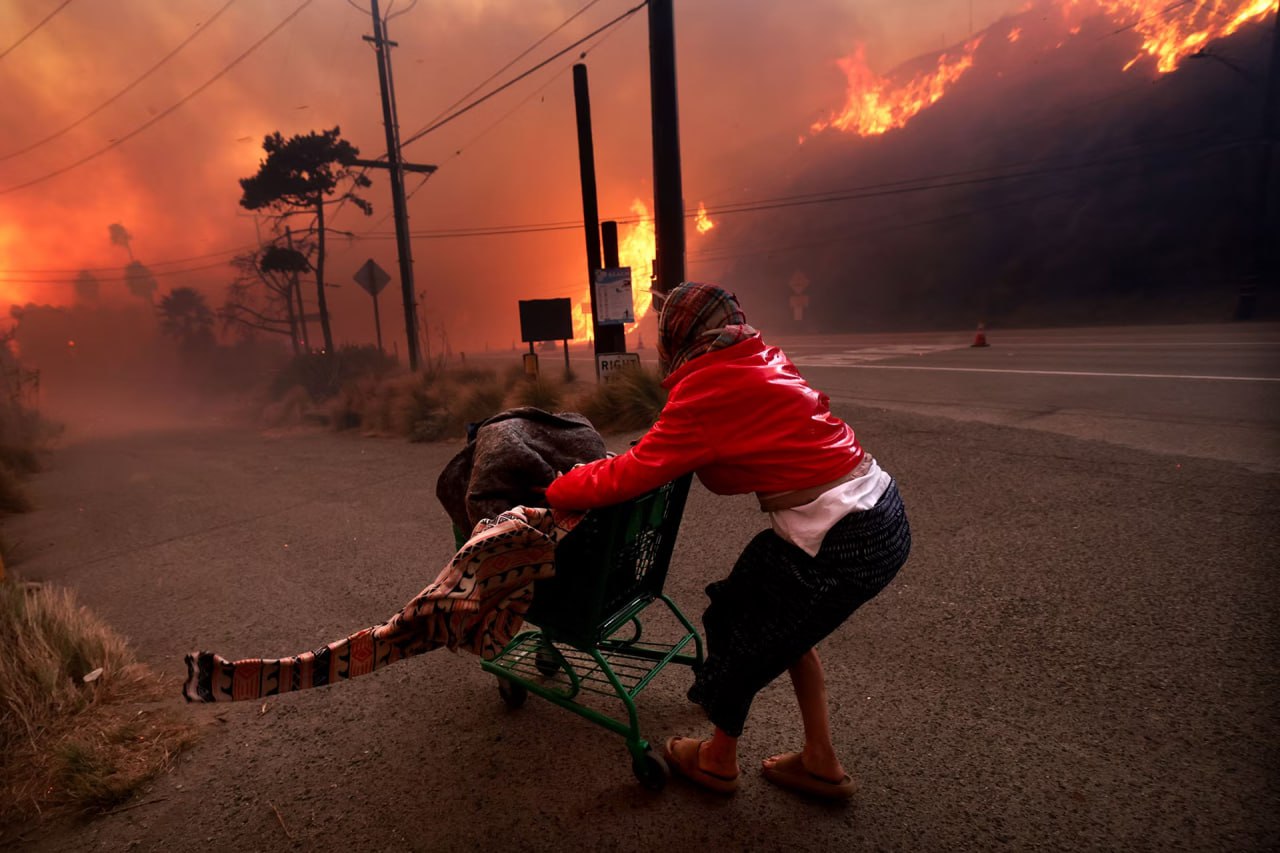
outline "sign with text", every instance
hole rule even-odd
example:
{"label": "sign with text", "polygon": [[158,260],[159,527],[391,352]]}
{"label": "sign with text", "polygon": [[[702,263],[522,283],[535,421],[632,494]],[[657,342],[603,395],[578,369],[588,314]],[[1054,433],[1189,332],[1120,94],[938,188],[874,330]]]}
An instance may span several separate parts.
{"label": "sign with text", "polygon": [[595,304],[597,315],[597,325],[619,325],[635,323],[631,278],[631,269],[627,267],[600,269],[594,272],[595,295]]}
{"label": "sign with text", "polygon": [[640,365],[640,358],[638,353],[603,353],[597,355],[597,364],[599,380],[603,382],[608,382],[616,378],[628,369],[638,369]]}
{"label": "sign with text", "polygon": [[573,331],[571,301],[569,298],[519,300],[519,314],[522,342],[530,343],[548,341],[566,340],[574,337]]}

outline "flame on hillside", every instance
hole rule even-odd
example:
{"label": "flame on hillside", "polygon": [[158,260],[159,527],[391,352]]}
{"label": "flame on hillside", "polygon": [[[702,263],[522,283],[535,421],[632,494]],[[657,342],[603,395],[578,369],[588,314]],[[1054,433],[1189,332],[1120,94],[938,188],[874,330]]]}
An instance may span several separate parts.
{"label": "flame on hillside", "polygon": [[842,110],[825,120],[814,123],[810,129],[813,134],[831,127],[865,136],[882,134],[892,129],[904,127],[911,118],[943,97],[947,90],[972,67],[976,50],[982,41],[980,37],[969,41],[958,55],[944,54],[939,57],[936,69],[917,74],[906,82],[876,75],[866,63],[863,46],[859,46],[855,53],[838,61],[838,65],[845,74],[848,82],[846,103]]}
{"label": "flame on hillside", "polygon": [[[1211,41],[1231,35],[1250,23],[1259,23],[1277,10],[1277,0],[1191,0],[1170,5],[1170,0],[1049,0],[1049,5],[1058,8],[1066,34],[1053,48],[1065,45],[1068,36],[1080,34],[1084,19],[1104,14],[1117,38],[1131,30],[1142,41],[1138,51],[1121,69],[1127,72],[1145,58],[1152,59],[1159,74],[1174,71],[1184,59],[1203,49]],[[846,103],[840,111],[810,126],[811,134],[831,128],[864,136],[878,135],[906,125],[914,116],[940,100],[975,63],[977,51],[982,41],[981,35],[965,44],[959,51],[940,54],[933,69],[903,79],[902,74],[876,75],[867,65],[861,44],[852,54],[836,62],[847,78]],[[1011,45],[1022,41],[1023,29],[1014,25],[1005,36]]]}
{"label": "flame on hillside", "polygon": [[1165,0],[1070,0],[1072,6],[1099,9],[1120,26],[1130,26],[1143,40],[1139,53],[1126,65],[1124,70],[1131,68],[1145,56],[1155,58],[1158,72],[1167,73],[1176,69],[1184,58],[1199,51],[1210,41],[1231,35],[1249,23],[1259,22],[1276,10],[1276,0],[1206,0],[1172,6]]}

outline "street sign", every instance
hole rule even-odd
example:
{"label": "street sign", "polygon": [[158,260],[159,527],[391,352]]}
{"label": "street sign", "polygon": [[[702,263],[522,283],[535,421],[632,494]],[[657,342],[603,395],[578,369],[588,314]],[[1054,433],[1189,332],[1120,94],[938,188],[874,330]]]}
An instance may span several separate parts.
{"label": "street sign", "polygon": [[636,353],[603,353],[597,355],[598,376],[601,382],[608,382],[614,380],[627,369],[640,368],[640,356]]}
{"label": "street sign", "polygon": [[391,280],[389,275],[370,258],[354,275],[353,279],[372,296],[377,296]]}
{"label": "street sign", "polygon": [[553,298],[549,299],[518,300],[519,318],[522,342],[532,343],[547,341],[568,340],[574,337],[572,318],[571,300],[567,298]]}
{"label": "street sign", "polygon": [[595,304],[598,317],[597,326],[630,324],[635,322],[631,277],[631,269],[627,267],[600,269],[594,272],[595,296]]}

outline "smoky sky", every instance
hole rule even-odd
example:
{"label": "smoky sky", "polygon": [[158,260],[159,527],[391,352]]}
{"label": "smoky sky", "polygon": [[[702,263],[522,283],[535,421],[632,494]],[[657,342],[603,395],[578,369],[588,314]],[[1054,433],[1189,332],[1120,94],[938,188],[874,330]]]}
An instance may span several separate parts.
{"label": "smoky sky", "polygon": [[[369,16],[345,0],[126,2],[73,2],[0,62],[0,158],[56,132],[112,97],[199,28],[208,27],[156,73],[74,130],[0,164],[0,301],[61,304],[73,301],[76,271],[92,267],[107,287],[130,259],[109,237],[108,225],[126,226],[135,259],[156,269],[160,289],[196,285],[216,306],[233,274],[225,262],[232,248],[253,246],[264,224],[239,207],[239,179],[255,172],[267,133],[293,134],[336,126],[370,158],[385,152],[374,56],[362,36],[371,32]],[[818,0],[796,3],[703,0],[675,4],[686,203],[715,203],[772,183],[809,125],[841,104],[846,83],[834,62],[864,44],[870,65],[880,72],[922,52],[941,49],[983,27],[1022,4],[1003,0]],[[573,221],[581,217],[571,76],[576,50],[465,116],[405,148],[406,159],[440,166],[409,202],[413,231]],[[586,289],[582,232],[567,230],[487,238],[414,240],[415,272],[426,315],[461,347],[507,346],[516,331],[516,298],[581,295]],[[394,73],[402,133],[406,137],[444,112],[464,94],[586,4],[585,0],[484,0],[398,3],[391,5]],[[627,217],[635,198],[651,207],[647,19],[643,11],[587,46],[601,215]],[[373,332],[368,298],[349,277],[369,257],[396,273],[388,183],[379,173],[365,195],[375,206],[370,218],[348,205],[330,224],[354,237],[334,236],[328,273],[338,341],[367,341]],[[602,0],[490,84],[499,83],[635,5],[626,0]],[[0,41],[5,47],[52,10],[54,2],[0,5]],[[22,190],[5,190],[67,166],[123,138],[152,119],[156,123],[77,168]],[[383,332],[399,333],[397,280],[383,295]],[[302,5],[302,10],[253,51],[241,56]],[[203,90],[166,116],[164,112],[202,86]]]}

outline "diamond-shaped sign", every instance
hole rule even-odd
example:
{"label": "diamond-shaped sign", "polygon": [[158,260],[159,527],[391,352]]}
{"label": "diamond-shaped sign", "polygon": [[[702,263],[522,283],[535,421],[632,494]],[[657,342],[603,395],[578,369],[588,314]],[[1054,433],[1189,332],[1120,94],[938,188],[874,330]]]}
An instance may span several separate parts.
{"label": "diamond-shaped sign", "polygon": [[372,296],[376,296],[390,281],[390,277],[374,260],[370,259],[353,276],[354,280]]}

